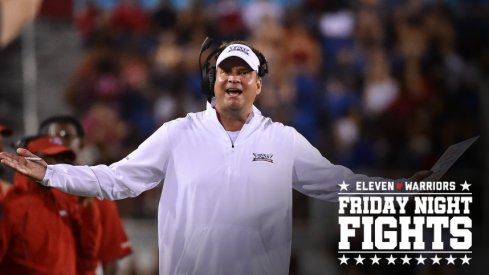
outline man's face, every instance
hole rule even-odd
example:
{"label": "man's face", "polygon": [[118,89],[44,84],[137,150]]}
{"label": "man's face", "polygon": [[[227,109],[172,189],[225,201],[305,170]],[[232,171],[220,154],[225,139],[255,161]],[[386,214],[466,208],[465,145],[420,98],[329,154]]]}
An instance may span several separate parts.
{"label": "man's face", "polygon": [[256,97],[261,91],[261,87],[262,83],[256,72],[249,67],[245,61],[237,57],[230,57],[220,63],[216,72],[216,81],[214,87],[216,102],[216,106],[215,107],[218,112],[222,112],[238,114],[246,113],[250,112]]}
{"label": "man's face", "polygon": [[62,140],[64,146],[68,147],[72,150],[77,154],[80,152],[82,145],[82,140],[77,134],[76,127],[69,123],[53,123],[48,126],[47,130],[46,135],[57,136]]}

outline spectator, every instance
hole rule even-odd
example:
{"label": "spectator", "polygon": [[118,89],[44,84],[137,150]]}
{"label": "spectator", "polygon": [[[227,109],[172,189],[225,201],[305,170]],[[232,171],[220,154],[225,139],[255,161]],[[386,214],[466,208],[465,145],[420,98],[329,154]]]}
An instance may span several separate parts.
{"label": "spectator", "polygon": [[[58,191],[54,189],[40,186],[35,182],[19,174],[16,174],[14,188],[9,192],[2,205],[2,217],[0,221],[0,274],[95,274],[90,271],[90,267],[97,263],[93,261],[100,243],[100,219],[98,209],[91,203],[80,205],[75,197]],[[73,163],[75,156],[74,152],[63,145],[60,139],[56,137],[41,136],[35,137],[28,141],[27,147],[50,163]],[[78,255],[83,256],[83,261],[76,260]],[[83,222],[83,231],[81,226]]]}
{"label": "spectator", "polygon": [[[102,267],[105,274],[118,274],[118,260],[132,253],[132,249],[118,212],[116,202],[108,200],[101,200],[94,198],[93,202],[98,209],[100,214],[101,232],[101,242],[99,250],[97,254],[97,261]],[[45,135],[58,136],[62,141],[64,146],[68,147],[76,153],[80,153],[83,149],[85,132],[82,125],[77,119],[71,116],[63,116],[53,116],[46,119],[40,125],[39,133]],[[86,197],[84,200],[87,201]]]}

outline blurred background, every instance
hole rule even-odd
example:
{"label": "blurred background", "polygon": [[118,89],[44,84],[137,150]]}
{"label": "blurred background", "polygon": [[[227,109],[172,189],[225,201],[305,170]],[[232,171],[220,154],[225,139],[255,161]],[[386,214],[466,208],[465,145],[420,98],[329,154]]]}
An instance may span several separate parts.
{"label": "blurred background", "polygon": [[[339,266],[337,251],[338,233],[336,204],[313,200],[294,192],[293,254],[290,273],[300,275],[331,274],[389,274],[393,272],[409,274],[487,274],[483,263],[489,254],[489,189],[488,127],[489,123],[489,1],[476,0],[154,0],[44,0],[35,22],[27,26],[20,37],[0,51],[0,122],[14,128],[15,134],[11,140],[36,132],[40,121],[54,114],[73,114],[82,121],[87,133],[86,144],[80,162],[89,164],[108,163],[121,159],[165,122],[205,108],[205,98],[201,95],[198,56],[203,39],[209,35],[217,41],[243,39],[263,52],[269,63],[269,75],[264,78],[264,87],[256,105],[267,116],[296,128],[332,162],[347,166],[356,172],[395,178],[408,177],[415,171],[430,168],[449,145],[476,135],[482,136],[459,160],[445,176],[444,180],[468,181],[474,194],[472,210],[474,244],[471,265],[450,267],[414,266],[394,269],[348,266]],[[124,260],[121,274],[157,274],[157,206],[162,186],[135,198],[118,201],[118,206],[134,248],[134,254]]]}

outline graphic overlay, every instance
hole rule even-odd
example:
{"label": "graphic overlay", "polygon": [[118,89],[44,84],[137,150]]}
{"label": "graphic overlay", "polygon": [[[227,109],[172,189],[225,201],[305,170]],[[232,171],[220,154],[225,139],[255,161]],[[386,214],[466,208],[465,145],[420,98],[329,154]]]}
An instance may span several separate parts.
{"label": "graphic overlay", "polygon": [[469,265],[472,258],[472,220],[470,216],[473,201],[471,185],[468,181],[460,182],[439,180],[457,160],[478,137],[474,137],[449,147],[432,168],[436,176],[420,181],[401,180],[397,181],[371,181],[367,182],[359,181],[349,184],[343,182],[338,185],[339,218],[340,239],[338,245],[338,255],[339,265],[376,265],[380,266],[433,265],[457,266]]}

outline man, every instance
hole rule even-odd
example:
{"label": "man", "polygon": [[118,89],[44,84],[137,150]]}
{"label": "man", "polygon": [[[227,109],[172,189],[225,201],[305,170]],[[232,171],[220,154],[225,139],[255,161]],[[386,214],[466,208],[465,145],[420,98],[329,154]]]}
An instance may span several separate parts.
{"label": "man", "polygon": [[[94,199],[95,206],[99,209],[102,228],[102,235],[100,248],[97,254],[97,258],[103,269],[105,275],[117,274],[118,270],[117,260],[118,260],[132,253],[132,249],[126,233],[124,229],[118,211],[115,201]],[[83,141],[85,134],[83,127],[79,121],[74,117],[65,115],[51,116],[42,122],[39,129],[39,135],[45,135],[56,136],[60,138],[65,146],[73,150],[78,157],[84,145]]]}
{"label": "man", "polygon": [[[90,204],[81,207],[75,197],[48,187],[42,186],[20,174],[16,174],[13,188],[6,197],[1,206],[2,212],[0,219],[0,274],[92,274],[86,271],[93,264],[100,240],[100,219],[97,208]],[[72,163],[75,157],[74,152],[63,146],[60,139],[56,137],[35,137],[26,140],[28,149],[43,157],[46,162],[51,164],[60,163]],[[78,261],[76,255],[83,255],[84,261]],[[83,220],[83,231],[80,225]]]}
{"label": "man", "polygon": [[[8,191],[11,187],[11,185],[9,181],[4,178],[3,177],[3,171],[1,167],[0,168],[0,202],[1,202]],[[0,151],[4,151],[4,137],[8,137],[12,134],[12,130],[5,125],[1,124],[0,125]]]}
{"label": "man", "polygon": [[159,227],[160,274],[274,274],[288,274],[291,246],[292,188],[311,196],[326,200],[337,200],[338,183],[374,179],[355,174],[345,167],[333,165],[293,128],[276,123],[265,117],[253,105],[256,98],[262,91],[262,78],[266,61],[258,51],[241,42],[233,42],[220,48],[217,59],[214,80],[213,73],[209,75],[215,97],[204,112],[189,114],[185,117],[166,123],[129,155],[111,166],[79,167],[64,165],[47,166],[43,161],[28,161],[24,157],[33,157],[32,153],[24,149],[16,151],[20,156],[0,152],[1,162],[45,184],[71,193],[114,199],[136,196],[164,181],[164,186],[159,205],[158,219]]}

